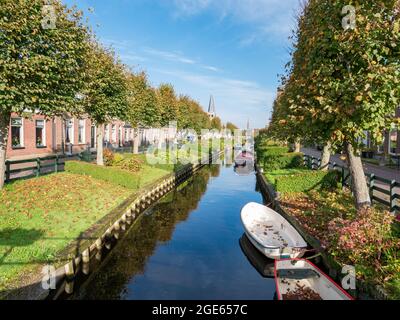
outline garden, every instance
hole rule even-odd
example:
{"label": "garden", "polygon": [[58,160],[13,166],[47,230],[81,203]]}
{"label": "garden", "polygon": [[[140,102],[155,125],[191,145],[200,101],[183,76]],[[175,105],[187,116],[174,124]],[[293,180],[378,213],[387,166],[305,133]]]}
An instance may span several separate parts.
{"label": "garden", "polygon": [[340,175],[337,171],[310,170],[303,165],[303,154],[291,152],[288,147],[278,145],[265,139],[259,139],[256,146],[258,162],[267,180],[279,194],[280,205],[287,213],[295,218],[308,233],[320,241],[322,245],[337,263],[341,265],[351,265],[356,267],[357,279],[370,285],[383,287],[391,299],[400,299],[400,225],[388,211],[382,205],[374,205],[370,208],[359,211],[354,204],[354,199],[350,190],[341,188]]}

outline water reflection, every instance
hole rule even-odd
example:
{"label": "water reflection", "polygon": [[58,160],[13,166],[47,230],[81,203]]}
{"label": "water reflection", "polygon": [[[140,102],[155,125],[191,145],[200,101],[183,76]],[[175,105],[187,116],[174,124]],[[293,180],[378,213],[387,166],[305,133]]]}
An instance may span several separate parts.
{"label": "water reflection", "polygon": [[249,262],[240,247],[238,240],[244,232],[240,220],[240,209],[247,203],[253,201],[262,203],[262,196],[255,190],[256,180],[255,175],[238,177],[232,168],[214,165],[202,170],[190,181],[166,197],[158,204],[144,214],[107,258],[102,266],[82,288],[75,298],[86,299],[273,299],[275,288],[274,280],[263,278]]}
{"label": "water reflection", "polygon": [[269,259],[259,252],[250,241],[244,233],[239,241],[241,249],[251,264],[263,277],[270,278],[274,278],[274,260]]}

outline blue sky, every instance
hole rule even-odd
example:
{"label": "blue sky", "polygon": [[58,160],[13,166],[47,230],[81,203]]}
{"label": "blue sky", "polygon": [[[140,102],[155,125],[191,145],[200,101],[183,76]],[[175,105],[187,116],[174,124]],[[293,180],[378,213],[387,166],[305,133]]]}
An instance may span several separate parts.
{"label": "blue sky", "polygon": [[299,0],[62,0],[69,5],[74,4],[84,11],[100,41],[106,45],[112,45],[123,61],[137,71],[142,70],[147,71],[151,84],[157,86],[161,83],[171,83],[178,94],[188,94],[207,108],[210,95],[213,93],[218,114],[224,122],[231,121],[244,128],[249,118],[252,128],[265,127],[270,114],[278,83],[278,74],[282,73],[284,65],[289,59],[288,53],[289,45],[288,37],[294,24],[294,16],[299,6]]}

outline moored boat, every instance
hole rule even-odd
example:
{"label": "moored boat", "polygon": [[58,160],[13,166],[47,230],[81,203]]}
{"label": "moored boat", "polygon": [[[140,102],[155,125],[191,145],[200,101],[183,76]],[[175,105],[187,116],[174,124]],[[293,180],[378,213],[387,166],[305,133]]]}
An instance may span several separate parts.
{"label": "moored boat", "polygon": [[254,246],[263,254],[269,258],[273,259],[296,258],[302,257],[307,247],[307,243],[305,241],[293,226],[277,212],[263,205],[251,202],[242,208],[241,215],[241,219],[247,236]]}
{"label": "moored boat", "polygon": [[354,300],[350,295],[310,261],[302,259],[287,259],[283,260],[275,260],[275,272],[276,291],[278,300]]}

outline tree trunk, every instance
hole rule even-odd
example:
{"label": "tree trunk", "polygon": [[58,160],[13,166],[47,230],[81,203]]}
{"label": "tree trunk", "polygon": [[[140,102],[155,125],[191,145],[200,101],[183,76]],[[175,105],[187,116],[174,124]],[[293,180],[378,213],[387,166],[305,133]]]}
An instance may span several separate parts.
{"label": "tree trunk", "polygon": [[139,152],[139,129],[137,128],[134,129],[133,147],[133,152],[134,154],[138,154]]}
{"label": "tree trunk", "polygon": [[366,179],[360,156],[355,155],[353,146],[349,143],[345,143],[344,145],[348,163],[350,173],[352,180],[352,187],[356,205],[356,208],[359,210],[371,206],[371,201]]}
{"label": "tree trunk", "polygon": [[4,113],[0,113],[0,189],[2,189],[4,185],[5,177],[5,172],[6,166],[5,166],[8,137],[9,128],[10,122],[10,118],[11,114],[6,112],[2,112]]}
{"label": "tree trunk", "polygon": [[97,165],[102,166],[104,166],[103,147],[104,140],[103,142],[104,136],[104,124],[98,124],[97,127]]}
{"label": "tree trunk", "polygon": [[331,144],[332,143],[328,142],[324,145],[321,156],[321,166],[320,170],[325,171],[326,171],[329,169],[329,165],[331,154]]}
{"label": "tree trunk", "polygon": [[301,144],[299,139],[297,139],[294,144],[294,152],[296,153],[300,153],[301,151]]}

